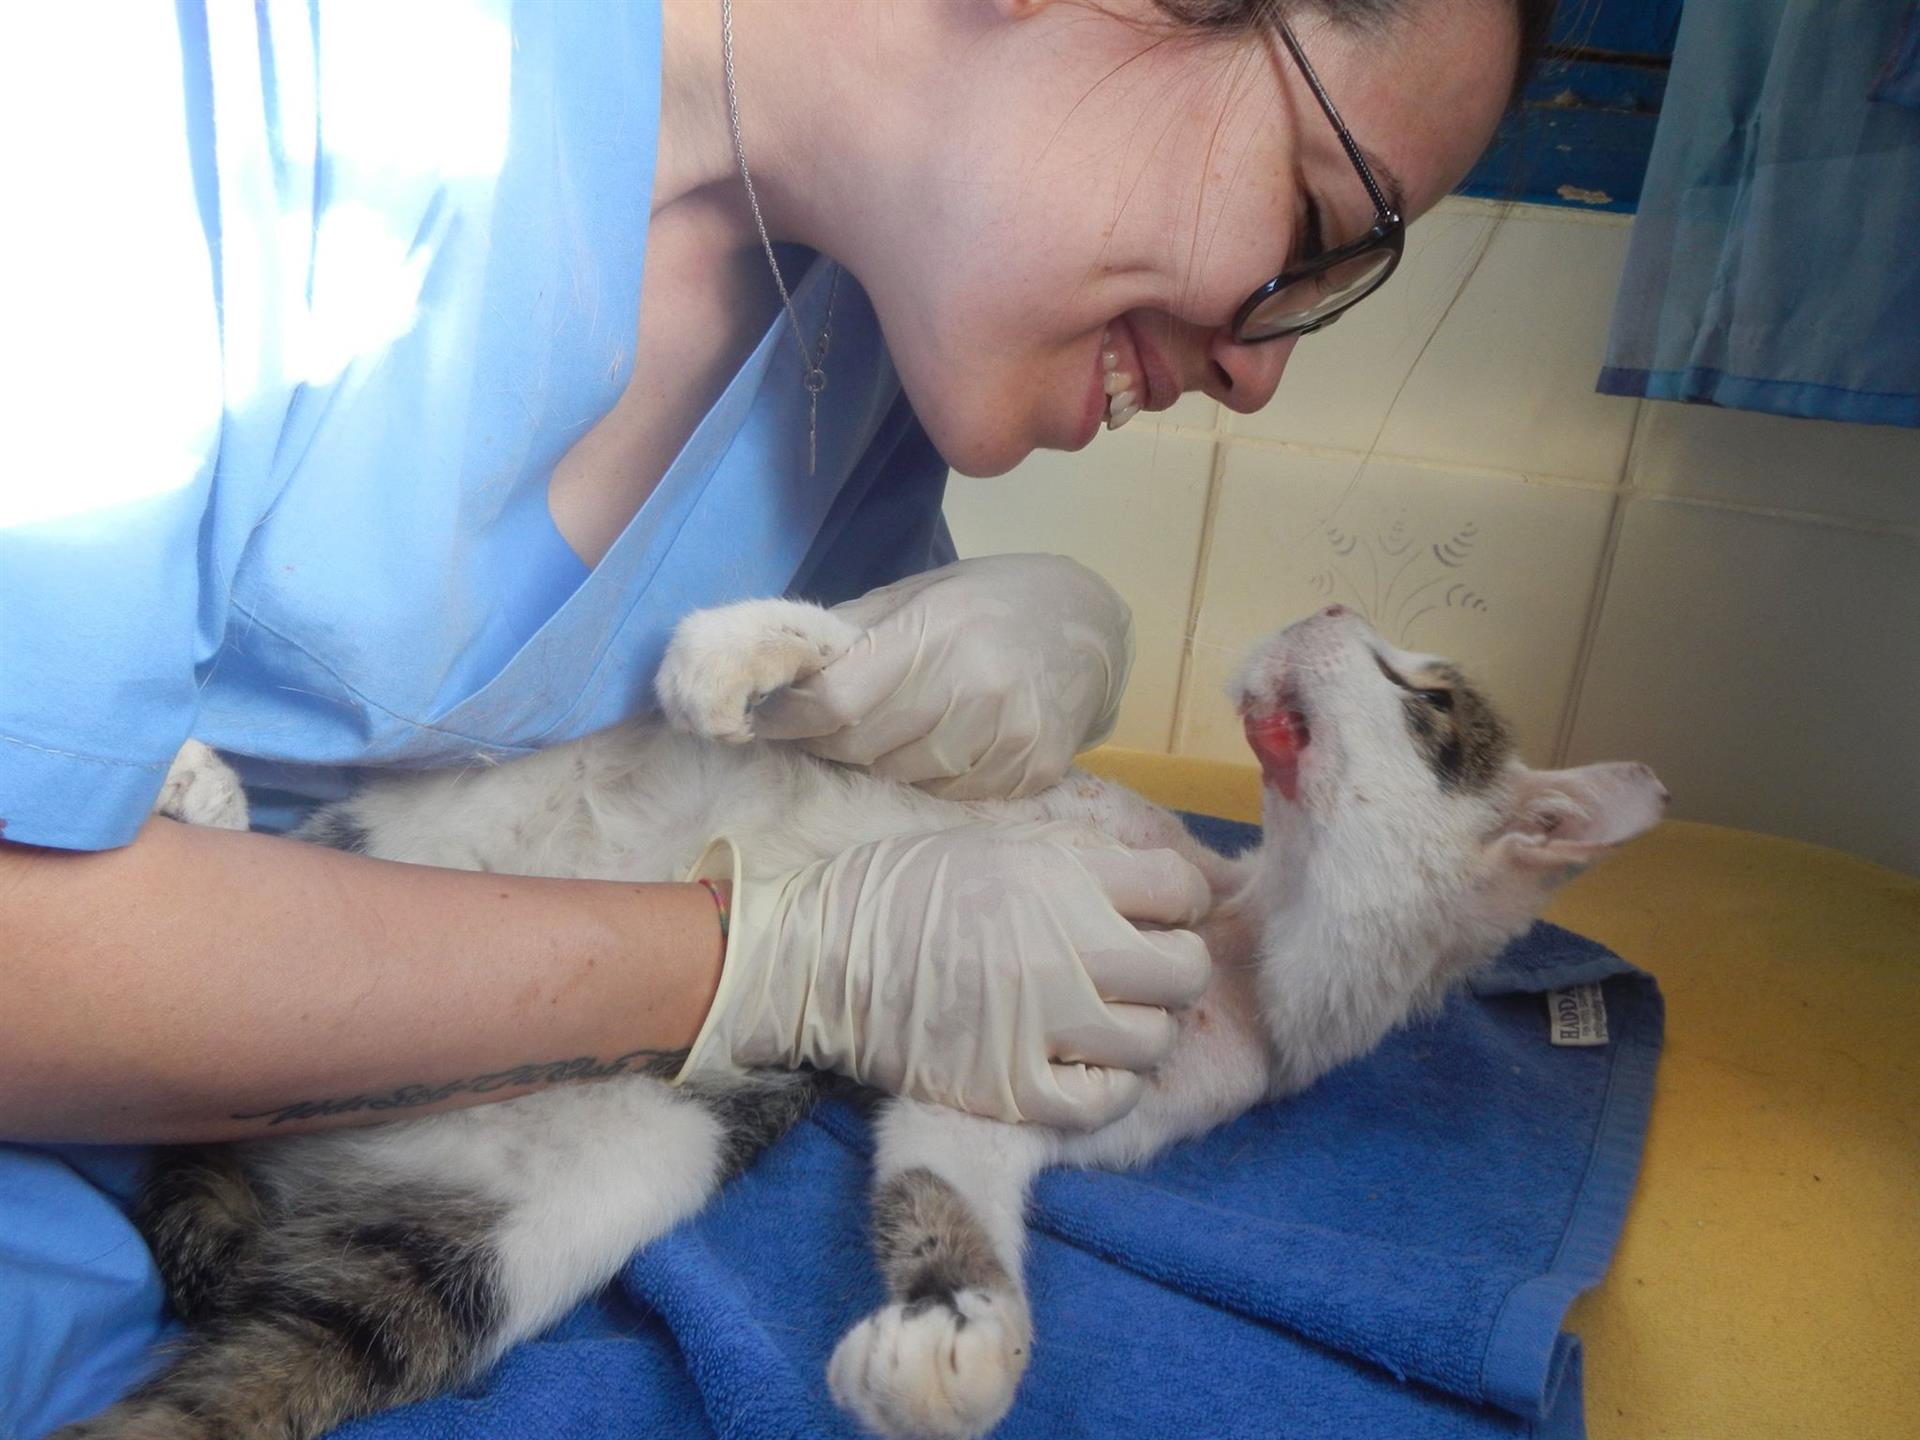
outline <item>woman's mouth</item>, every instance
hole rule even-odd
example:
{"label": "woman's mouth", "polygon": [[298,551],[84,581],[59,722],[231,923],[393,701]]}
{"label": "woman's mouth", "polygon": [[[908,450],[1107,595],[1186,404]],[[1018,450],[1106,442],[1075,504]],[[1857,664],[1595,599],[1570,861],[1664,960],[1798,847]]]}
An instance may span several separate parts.
{"label": "woman's mouth", "polygon": [[1077,449],[1092,441],[1103,419],[1108,430],[1118,430],[1143,410],[1160,411],[1174,404],[1182,394],[1178,377],[1158,352],[1144,340],[1134,320],[1124,313],[1111,320],[1101,332],[1094,369],[1090,376],[1079,436],[1072,447]]}

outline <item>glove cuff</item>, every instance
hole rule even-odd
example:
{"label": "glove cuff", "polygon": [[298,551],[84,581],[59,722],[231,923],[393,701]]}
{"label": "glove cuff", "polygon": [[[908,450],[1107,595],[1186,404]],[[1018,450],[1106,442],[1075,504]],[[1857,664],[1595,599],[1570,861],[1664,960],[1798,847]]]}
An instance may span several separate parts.
{"label": "glove cuff", "polygon": [[675,1087],[696,1076],[743,1074],[746,1068],[734,1060],[725,1037],[725,1018],[731,1011],[739,981],[739,967],[733,962],[741,928],[737,921],[742,889],[740,848],[726,835],[713,839],[683,877],[684,882],[723,881],[730,883],[733,914],[727,927],[720,979],[710,1008],[680,1070],[667,1083]]}

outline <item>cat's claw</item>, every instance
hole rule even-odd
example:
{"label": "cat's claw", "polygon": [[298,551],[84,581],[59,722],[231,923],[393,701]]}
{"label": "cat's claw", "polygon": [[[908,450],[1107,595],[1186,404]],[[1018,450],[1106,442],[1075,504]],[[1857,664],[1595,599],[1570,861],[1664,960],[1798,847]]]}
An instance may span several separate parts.
{"label": "cat's claw", "polygon": [[1016,1295],[966,1288],[943,1302],[895,1302],[875,1311],[844,1336],[829,1362],[828,1381],[834,1400],[868,1430],[891,1440],[973,1440],[989,1431],[1007,1414],[1025,1369],[1031,1345],[1031,1328],[1024,1303]]}
{"label": "cat's claw", "polygon": [[746,602],[692,614],[679,624],[657,675],[656,690],[664,715],[677,730],[731,744],[744,744],[754,739],[753,714],[757,705],[776,692],[815,673],[847,651],[861,631],[821,607],[784,599]]}

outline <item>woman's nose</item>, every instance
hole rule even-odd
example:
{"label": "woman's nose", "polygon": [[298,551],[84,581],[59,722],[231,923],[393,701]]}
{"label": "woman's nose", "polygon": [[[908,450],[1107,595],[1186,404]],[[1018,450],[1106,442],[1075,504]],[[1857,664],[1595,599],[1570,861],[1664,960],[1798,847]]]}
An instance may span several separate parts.
{"label": "woman's nose", "polygon": [[1206,377],[1202,387],[1206,393],[1238,413],[1252,413],[1264,407],[1272,398],[1299,337],[1289,337],[1262,344],[1248,345],[1235,342],[1224,326],[1214,334],[1208,344]]}

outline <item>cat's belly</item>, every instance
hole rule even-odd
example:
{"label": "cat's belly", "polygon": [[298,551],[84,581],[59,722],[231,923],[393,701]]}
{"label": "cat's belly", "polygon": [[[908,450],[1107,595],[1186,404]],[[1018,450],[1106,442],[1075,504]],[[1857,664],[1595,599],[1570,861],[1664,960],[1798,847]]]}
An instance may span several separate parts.
{"label": "cat's belly", "polygon": [[1057,1159],[1062,1163],[1103,1168],[1127,1168],[1144,1162],[1175,1142],[1196,1136],[1245,1112],[1266,1097],[1270,1067],[1267,1044],[1244,970],[1215,956],[1215,976],[1198,1002],[1178,1018],[1178,1036],[1169,1057],[1150,1078],[1140,1103],[1126,1117],[1094,1133],[1061,1137]]}

